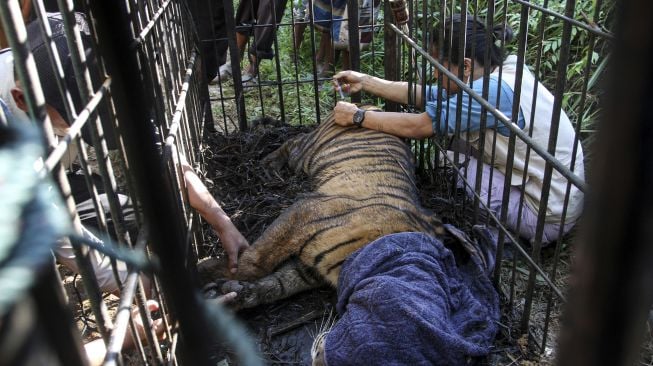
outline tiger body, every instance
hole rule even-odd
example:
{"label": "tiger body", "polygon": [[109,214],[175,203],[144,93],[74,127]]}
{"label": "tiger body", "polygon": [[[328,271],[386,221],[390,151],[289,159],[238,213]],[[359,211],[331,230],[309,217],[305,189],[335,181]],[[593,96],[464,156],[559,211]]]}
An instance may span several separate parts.
{"label": "tiger body", "polygon": [[[291,256],[296,256],[306,266],[314,268],[320,276],[336,287],[341,266],[351,253],[378,238],[391,233],[415,231],[436,235],[442,233],[442,225],[435,215],[420,206],[418,192],[415,181],[413,157],[408,145],[398,137],[365,128],[343,127],[335,124],[332,113],[321,125],[311,132],[294,138],[266,157],[262,162],[277,170],[287,163],[292,170],[306,172],[311,182],[312,193],[302,198],[283,212],[251,247],[240,256],[236,280],[253,281],[269,275]],[[279,294],[280,298],[295,293],[289,289],[287,294]],[[272,299],[267,294],[266,302]],[[300,272],[300,277],[306,277]]]}
{"label": "tiger body", "polygon": [[308,175],[312,191],[287,208],[239,258],[237,274],[228,273],[225,258],[206,261],[197,265],[201,275],[220,284],[222,293],[235,292],[239,295],[231,304],[234,308],[246,308],[272,302],[321,285],[325,282],[337,287],[341,267],[350,254],[378,238],[392,233],[407,232],[422,232],[432,235],[442,234],[444,230],[440,220],[431,212],[421,207],[415,180],[413,156],[407,144],[398,137],[365,128],[343,127],[335,124],[332,114],[313,131],[293,138],[263,159],[263,164],[277,170],[286,165],[297,172],[303,171]]}

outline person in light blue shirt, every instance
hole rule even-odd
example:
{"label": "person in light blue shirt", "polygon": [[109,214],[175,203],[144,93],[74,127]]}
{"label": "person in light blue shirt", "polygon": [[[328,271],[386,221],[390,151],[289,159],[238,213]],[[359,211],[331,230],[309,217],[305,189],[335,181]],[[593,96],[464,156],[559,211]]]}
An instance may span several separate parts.
{"label": "person in light blue shirt", "polygon": [[[531,241],[537,240],[538,212],[545,214],[541,240],[542,244],[553,241],[569,231],[579,219],[583,204],[583,192],[572,183],[567,194],[568,179],[554,168],[547,192],[544,192],[544,178],[547,161],[520,138],[510,141],[511,130],[520,129],[536,145],[544,150],[548,149],[554,114],[559,116],[556,127],[557,138],[554,155],[559,162],[569,168],[580,180],[584,179],[583,152],[571,122],[563,110],[555,112],[554,97],[534,76],[526,66],[518,67],[519,61],[516,55],[505,57],[499,44],[510,41],[514,36],[510,27],[501,25],[487,30],[486,23],[470,15],[455,14],[431,32],[430,53],[439,63],[459,80],[450,80],[447,73],[434,69],[434,78],[439,79],[437,85],[426,86],[424,95],[416,93],[416,105],[424,108],[424,113],[366,112],[351,103],[339,101],[333,110],[336,124],[373,129],[406,138],[422,139],[432,136],[453,136],[457,138],[456,150],[463,153],[458,163],[462,163],[464,179],[459,177],[458,187],[465,187],[469,196],[478,195],[492,214],[499,218],[503,206],[507,204],[507,215],[504,224],[522,238]],[[408,104],[410,86],[405,82],[384,80],[347,69],[334,75],[334,88],[352,93],[363,91],[397,103]],[[484,81],[488,82],[486,101],[499,113],[491,113],[465,91],[461,85],[465,85],[482,97]],[[508,200],[503,200],[506,181],[510,191]],[[475,186],[477,174],[481,176],[480,186]],[[465,50],[458,50],[458,44],[465,44]],[[513,109],[519,112],[518,116],[513,116]]]}
{"label": "person in light blue shirt", "polygon": [[[433,131],[438,135],[455,133],[456,124],[455,114],[459,104],[463,112],[460,127],[461,131],[471,132],[480,130],[482,113],[486,114],[486,128],[495,128],[498,133],[504,136],[510,136],[509,128],[498,120],[493,114],[483,110],[479,102],[472,98],[464,90],[459,103],[457,93],[449,97],[445,89],[441,89],[444,99],[439,117],[437,113],[437,94],[440,89],[436,86],[426,86],[425,111],[431,118]],[[489,75],[488,101],[496,106],[508,119],[512,119],[512,111],[513,91],[506,82],[501,81],[501,89],[499,89],[499,80],[497,75]],[[483,89],[483,79],[473,81],[471,87],[477,94],[482,95]],[[517,124],[521,129],[526,124],[520,111]]]}

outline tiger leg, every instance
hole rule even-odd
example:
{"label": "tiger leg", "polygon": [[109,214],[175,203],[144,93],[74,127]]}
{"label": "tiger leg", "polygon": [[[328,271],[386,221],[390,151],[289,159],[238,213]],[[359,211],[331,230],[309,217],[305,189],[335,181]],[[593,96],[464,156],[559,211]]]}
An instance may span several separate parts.
{"label": "tiger leg", "polygon": [[248,282],[233,280],[225,282],[221,287],[222,293],[236,292],[238,297],[228,304],[229,306],[236,309],[249,308],[264,304],[271,303],[276,301],[310,289],[316,288],[325,284],[317,273],[294,258],[285,262],[281,267],[271,274],[253,282]]}
{"label": "tiger leg", "polygon": [[306,229],[307,223],[314,214],[313,200],[305,199],[295,203],[284,211],[265,231],[254,244],[245,250],[241,255],[238,262],[238,270],[234,277],[239,280],[248,281],[256,280],[271,273],[282,263],[298,252],[300,246],[310,234]]}
{"label": "tiger leg", "polygon": [[[278,171],[285,165],[291,163],[291,157],[297,154],[293,153],[301,142],[303,142],[304,138],[307,134],[299,134],[293,138],[283,143],[281,147],[280,147],[263,158],[262,163],[265,166]],[[293,164],[290,164],[292,170],[294,168]]]}

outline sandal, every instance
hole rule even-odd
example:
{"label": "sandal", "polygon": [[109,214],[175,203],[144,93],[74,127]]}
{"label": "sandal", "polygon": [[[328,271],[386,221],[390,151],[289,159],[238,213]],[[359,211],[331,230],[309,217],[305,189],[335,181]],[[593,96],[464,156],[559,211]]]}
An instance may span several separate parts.
{"label": "sandal", "polygon": [[232,77],[232,69],[231,64],[232,63],[228,62],[224,64],[223,64],[219,67],[218,74],[216,77],[209,82],[210,85],[217,84],[221,81],[226,81],[231,79]]}
{"label": "sandal", "polygon": [[258,85],[258,80],[256,74],[251,74],[247,71],[243,71],[242,76],[242,85],[245,87],[252,87]]}

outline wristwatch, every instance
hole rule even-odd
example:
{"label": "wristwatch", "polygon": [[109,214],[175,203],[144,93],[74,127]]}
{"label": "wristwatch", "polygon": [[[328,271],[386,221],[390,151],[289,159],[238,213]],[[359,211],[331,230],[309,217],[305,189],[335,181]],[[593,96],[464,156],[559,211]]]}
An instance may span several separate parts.
{"label": "wristwatch", "polygon": [[353,116],[353,124],[357,126],[358,127],[362,127],[362,124],[365,118],[365,114],[366,110],[360,109],[358,109]]}

